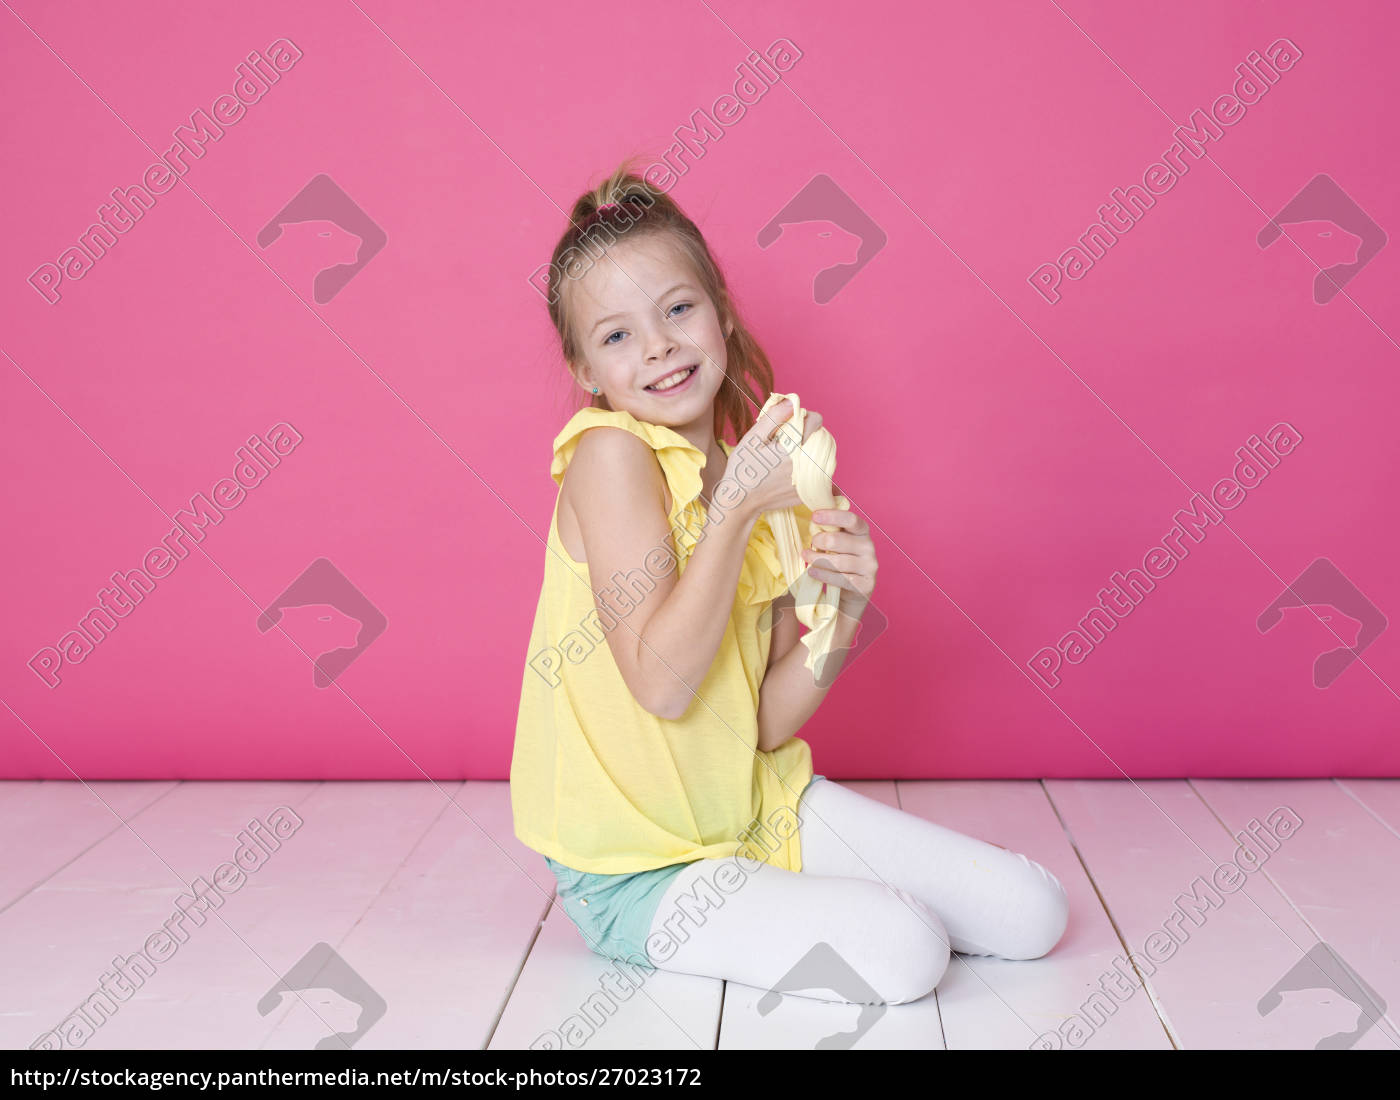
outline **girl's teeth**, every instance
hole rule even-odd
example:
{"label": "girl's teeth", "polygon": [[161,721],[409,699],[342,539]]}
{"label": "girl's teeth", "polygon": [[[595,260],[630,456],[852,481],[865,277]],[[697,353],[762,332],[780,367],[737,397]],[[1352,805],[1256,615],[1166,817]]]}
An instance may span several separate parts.
{"label": "girl's teeth", "polygon": [[672,376],[672,378],[649,387],[655,391],[659,391],[671,388],[686,381],[692,371],[688,369]]}

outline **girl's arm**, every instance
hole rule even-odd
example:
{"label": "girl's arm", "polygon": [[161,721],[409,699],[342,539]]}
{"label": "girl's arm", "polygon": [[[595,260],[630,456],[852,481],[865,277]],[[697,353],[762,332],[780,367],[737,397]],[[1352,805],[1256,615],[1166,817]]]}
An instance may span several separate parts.
{"label": "girl's arm", "polygon": [[696,701],[695,695],[711,667],[729,621],[745,550],[759,511],[750,506],[753,494],[730,509],[713,508],[683,573],[677,576],[670,525],[664,504],[665,479],[650,447],[627,431],[597,427],[582,434],[564,480],[580,530],[596,604],[605,617],[622,620],[605,637],[623,678],[638,703],[656,716],[679,720]]}
{"label": "girl's arm", "polygon": [[790,593],[774,601],[772,611],[776,623],[773,644],[785,647],[775,664],[770,648],[770,666],[760,687],[758,750],[771,751],[796,733],[820,704],[839,673],[853,644],[860,619],[865,612],[878,575],[878,559],[867,521],[849,509],[820,509],[812,513],[812,520],[828,529],[814,534],[812,546],[803,550],[803,558],[811,563],[809,575],[841,590],[833,642],[821,670],[824,686],[817,685],[814,674],[805,667],[807,647],[796,643],[795,622],[789,631],[782,626],[792,602]]}
{"label": "girl's arm", "polygon": [[[792,646],[775,661],[771,660],[760,689],[760,704],[758,712],[758,751],[772,751],[798,732],[820,705],[841,670],[847,653],[853,644],[859,620],[841,608],[838,612],[832,647],[822,668],[823,686],[819,686],[813,672],[805,667],[808,649],[794,638]],[[795,615],[788,609],[782,617],[792,619],[795,627]],[[773,615],[778,616],[778,601],[774,600]],[[791,595],[780,598],[791,604]]]}

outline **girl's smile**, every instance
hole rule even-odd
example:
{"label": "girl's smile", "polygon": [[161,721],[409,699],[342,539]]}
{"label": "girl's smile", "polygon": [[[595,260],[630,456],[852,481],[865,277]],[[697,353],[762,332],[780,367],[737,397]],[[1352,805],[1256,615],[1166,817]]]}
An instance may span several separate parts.
{"label": "girl's smile", "polygon": [[698,372],[700,365],[696,364],[670,373],[657,382],[643,388],[650,392],[662,396],[670,396],[683,391],[689,387],[691,381]]}

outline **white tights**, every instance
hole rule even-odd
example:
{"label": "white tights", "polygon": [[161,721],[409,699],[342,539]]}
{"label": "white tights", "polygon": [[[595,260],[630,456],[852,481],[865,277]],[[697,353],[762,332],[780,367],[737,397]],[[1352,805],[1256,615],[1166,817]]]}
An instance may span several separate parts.
{"label": "white tights", "polygon": [[1067,923],[1068,903],[1062,884],[1042,866],[1020,854],[959,833],[861,795],[828,779],[817,779],[804,791],[798,809],[802,870],[799,874],[756,860],[700,860],[686,866],[668,886],[650,927],[673,952],[650,951],[651,962],[660,969],[729,980],[758,988],[820,999],[870,1004],[908,1002],[924,996],[938,984],[950,963],[950,951],[1020,960],[1040,958],[1060,941]]}

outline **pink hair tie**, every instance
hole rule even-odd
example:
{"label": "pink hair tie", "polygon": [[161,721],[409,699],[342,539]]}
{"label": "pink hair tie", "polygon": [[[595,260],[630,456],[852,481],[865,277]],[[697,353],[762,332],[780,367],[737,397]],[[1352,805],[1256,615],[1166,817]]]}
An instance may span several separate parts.
{"label": "pink hair tie", "polygon": [[601,214],[611,209],[618,208],[619,204],[615,202],[610,202],[602,205],[597,208],[596,213]]}

